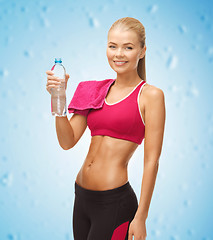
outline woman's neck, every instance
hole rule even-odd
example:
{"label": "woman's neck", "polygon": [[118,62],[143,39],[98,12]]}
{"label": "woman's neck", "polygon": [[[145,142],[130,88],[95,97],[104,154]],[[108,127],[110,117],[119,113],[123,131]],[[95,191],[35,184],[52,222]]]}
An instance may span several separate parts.
{"label": "woman's neck", "polygon": [[126,74],[128,73],[122,74],[117,74],[117,77],[115,81],[114,86],[122,88],[127,87],[132,87],[139,83],[139,82],[143,80],[139,77],[139,76],[137,72],[136,73],[132,73]]}

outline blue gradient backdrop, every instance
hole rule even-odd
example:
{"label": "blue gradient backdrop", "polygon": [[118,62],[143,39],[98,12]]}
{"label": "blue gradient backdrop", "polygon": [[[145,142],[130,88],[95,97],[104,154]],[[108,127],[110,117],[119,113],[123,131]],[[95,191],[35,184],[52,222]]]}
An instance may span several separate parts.
{"label": "blue gradient backdrop", "polygon": [[[212,77],[213,61],[213,38],[212,1],[173,1],[169,0],[155,1],[129,1],[125,0],[99,1],[95,0],[89,1],[46,1],[0,0],[0,111],[1,115],[0,144],[0,240],[73,240],[72,225],[72,214],[74,199],[74,181],[89,149],[90,133],[88,128],[74,149],[65,151],[59,146],[55,128],[55,120],[50,111],[50,96],[46,89],[46,71],[52,67],[55,57],[61,57],[70,77],[67,92],[67,102],[69,103],[78,83],[87,80],[100,80],[116,77],[116,73],[109,66],[106,55],[107,32],[114,21],[122,17],[130,16],[138,19],[145,25],[147,50],[146,54],[147,82],[160,88],[164,91],[166,103],[166,120],[165,133],[158,174],[147,221],[147,240],[213,240],[213,206],[213,194],[212,190],[213,176],[213,118],[212,103],[213,81]],[[139,200],[143,170],[143,143],[136,151],[129,164],[129,180]]]}

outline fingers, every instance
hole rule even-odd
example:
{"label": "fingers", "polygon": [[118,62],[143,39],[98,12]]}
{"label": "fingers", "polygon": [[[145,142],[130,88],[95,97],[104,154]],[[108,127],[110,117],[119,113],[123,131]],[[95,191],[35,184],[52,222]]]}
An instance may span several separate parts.
{"label": "fingers", "polygon": [[54,75],[54,72],[49,70],[47,70],[46,73],[48,75]]}
{"label": "fingers", "polygon": [[65,77],[65,89],[67,89],[67,83],[69,78],[70,78],[69,74],[66,74]]}
{"label": "fingers", "polygon": [[48,70],[47,72],[46,70],[47,78],[46,90],[51,94],[51,89],[53,88],[57,88],[61,83],[61,79],[57,78],[59,77],[54,76],[54,72]]}
{"label": "fingers", "polygon": [[[55,76],[54,77],[54,72],[49,70],[46,71],[47,76],[47,80],[46,89],[51,95],[51,90],[52,88],[56,88],[61,84],[61,80],[63,80],[59,78]],[[65,90],[67,87],[67,82],[70,77],[69,74],[66,74],[65,77]]]}
{"label": "fingers", "polygon": [[67,74],[65,75],[65,79],[67,82],[70,77],[69,74]]}

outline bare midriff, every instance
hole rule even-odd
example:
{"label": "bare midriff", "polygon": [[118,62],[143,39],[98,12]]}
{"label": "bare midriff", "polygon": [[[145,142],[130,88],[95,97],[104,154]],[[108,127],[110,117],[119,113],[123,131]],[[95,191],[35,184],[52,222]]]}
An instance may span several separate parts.
{"label": "bare midriff", "polygon": [[129,160],[137,148],[138,144],[127,140],[119,139],[108,136],[102,136],[98,135],[92,137],[90,146],[89,151],[83,164],[76,178],[76,183],[82,187],[91,190],[95,190],[102,191],[111,189],[119,187],[125,184],[128,180],[128,174],[127,169]]}
{"label": "bare midriff", "polygon": [[[84,162],[76,178],[77,184],[84,188],[91,190],[95,190],[100,191],[108,190],[119,187],[125,184],[128,180],[128,172],[127,170],[129,161],[131,157],[139,145],[137,143],[126,140],[111,137],[107,136],[95,135],[97,136],[92,136],[90,145],[88,153]],[[145,99],[143,99],[142,94],[143,91],[141,91],[139,99],[140,110],[142,115],[143,119],[145,119]],[[150,84],[147,84],[143,87],[145,88]],[[123,97],[117,96],[121,99]]]}

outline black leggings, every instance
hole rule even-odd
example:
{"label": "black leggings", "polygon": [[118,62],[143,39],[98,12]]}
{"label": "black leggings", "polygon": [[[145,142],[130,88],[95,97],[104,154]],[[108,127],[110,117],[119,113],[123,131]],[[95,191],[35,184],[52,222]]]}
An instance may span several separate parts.
{"label": "black leggings", "polygon": [[86,189],[80,186],[75,182],[75,196],[73,212],[73,228],[74,240],[128,240],[129,223],[133,220],[138,207],[138,201],[135,193],[129,182],[119,187],[113,189],[102,191],[97,191]]}

